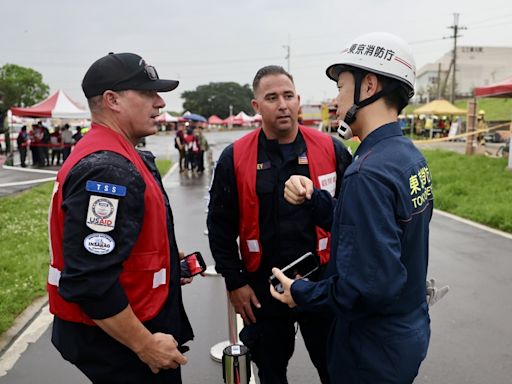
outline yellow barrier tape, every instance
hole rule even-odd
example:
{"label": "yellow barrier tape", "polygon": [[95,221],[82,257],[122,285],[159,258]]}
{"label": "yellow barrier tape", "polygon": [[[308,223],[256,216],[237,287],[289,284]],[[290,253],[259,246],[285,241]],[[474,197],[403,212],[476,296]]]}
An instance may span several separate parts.
{"label": "yellow barrier tape", "polygon": [[449,136],[445,137],[425,140],[413,140],[414,145],[415,144],[426,144],[439,142],[450,141],[456,139],[480,134],[481,133],[487,132],[501,128],[510,126],[509,125],[509,123],[505,123],[499,125],[475,131],[469,132],[464,133],[448,137]]}

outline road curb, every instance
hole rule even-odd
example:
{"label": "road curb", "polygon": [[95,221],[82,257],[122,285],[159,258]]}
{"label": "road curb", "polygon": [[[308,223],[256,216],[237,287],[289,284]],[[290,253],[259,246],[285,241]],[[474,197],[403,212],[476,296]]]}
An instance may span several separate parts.
{"label": "road curb", "polygon": [[48,299],[46,295],[37,299],[31,304],[14,320],[14,324],[5,332],[0,336],[0,358],[4,353],[14,342],[21,334],[32,322],[39,314],[44,306],[48,303]]}

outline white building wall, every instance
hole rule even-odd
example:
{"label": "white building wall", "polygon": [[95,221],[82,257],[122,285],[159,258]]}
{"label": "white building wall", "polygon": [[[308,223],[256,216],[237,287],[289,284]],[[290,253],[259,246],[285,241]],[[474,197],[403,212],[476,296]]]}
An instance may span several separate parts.
{"label": "white building wall", "polygon": [[[457,49],[457,68],[456,79],[457,83],[456,92],[457,96],[471,96],[473,92],[474,87],[491,84],[505,79],[512,76],[512,47],[492,47],[470,46],[459,46]],[[441,84],[444,80],[452,58],[452,51],[450,51],[434,63],[430,63],[422,67],[417,71],[417,75],[415,88],[417,93],[427,90],[429,86],[436,90],[435,82],[438,75],[438,63],[441,63]],[[451,93],[451,88],[447,87],[447,95]],[[451,73],[447,83],[451,85]]]}

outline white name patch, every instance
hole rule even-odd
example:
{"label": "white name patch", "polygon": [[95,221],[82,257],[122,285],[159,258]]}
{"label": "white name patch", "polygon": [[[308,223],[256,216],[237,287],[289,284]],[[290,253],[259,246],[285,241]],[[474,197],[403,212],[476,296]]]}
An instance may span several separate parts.
{"label": "white name patch", "polygon": [[334,197],[336,189],[336,183],[337,177],[336,172],[334,172],[327,174],[319,176],[318,175],[318,179],[320,186],[320,188],[327,191]]}
{"label": "white name patch", "polygon": [[86,226],[97,232],[108,232],[114,230],[118,205],[118,199],[102,197],[102,196],[91,195],[88,208],[86,222]]}
{"label": "white name patch", "polygon": [[84,239],[84,245],[85,249],[91,253],[101,255],[110,253],[115,247],[115,243],[114,239],[110,236],[105,234],[99,233],[93,233],[89,235]]}

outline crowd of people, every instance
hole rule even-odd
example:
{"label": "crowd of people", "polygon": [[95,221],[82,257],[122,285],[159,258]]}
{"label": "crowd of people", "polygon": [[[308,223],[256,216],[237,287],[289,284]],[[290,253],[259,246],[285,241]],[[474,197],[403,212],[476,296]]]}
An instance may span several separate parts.
{"label": "crowd of people", "polygon": [[20,156],[21,167],[27,167],[27,155],[30,150],[32,161],[32,165],[39,167],[56,166],[60,165],[69,157],[72,148],[82,137],[82,128],[77,125],[75,133],[71,132],[69,123],[62,126],[54,126],[52,134],[46,125],[42,125],[44,124],[40,121],[33,125],[31,130],[27,132],[27,125],[22,126],[17,138],[17,146]]}
{"label": "crowd of people", "polygon": [[[429,304],[436,290],[427,280],[429,224],[433,209],[432,179],[425,158],[402,134],[397,117],[414,93],[414,60],[407,44],[392,34],[374,33],[358,37],[343,50],[339,61],[327,68],[327,76],[337,84],[338,132],[345,140],[357,135],[362,140],[353,158],[341,141],[298,123],[300,100],[292,76],[279,65],[260,68],[253,81],[253,107],[262,117],[262,126],[226,147],[218,160],[211,187],[207,222],[210,247],[218,272],[224,276],[228,297],[245,324],[239,337],[251,351],[262,384],[287,384],[288,362],[293,353],[297,323],[322,383],[412,383],[427,352],[430,335]],[[50,311],[54,314],[52,342],[65,359],[77,366],[93,383],[181,383],[180,366],[187,363],[185,344],[195,337],[183,306],[181,285],[193,282],[180,276],[179,260],[185,255],[178,248],[171,205],[151,153],[134,149],[141,138],[158,132],[153,119],[166,104],[158,92],[173,91],[179,81],[159,79],[156,69],[135,53],[110,53],[91,64],[81,83],[91,111],[92,129],[76,146],[58,174],[49,219],[51,256],[48,281]],[[190,125],[177,131],[175,145],[180,153],[180,172],[203,172],[207,142],[200,129]],[[308,251],[315,255],[320,269],[303,281],[299,276],[286,277],[280,270]],[[280,280],[283,290],[280,294],[268,284],[271,272]]]}
{"label": "crowd of people", "polygon": [[179,125],[177,129],[174,141],[174,146],[179,152],[179,165],[180,173],[187,171],[202,174],[205,169],[205,154],[209,149],[209,145],[201,127],[195,127],[191,125]]}

